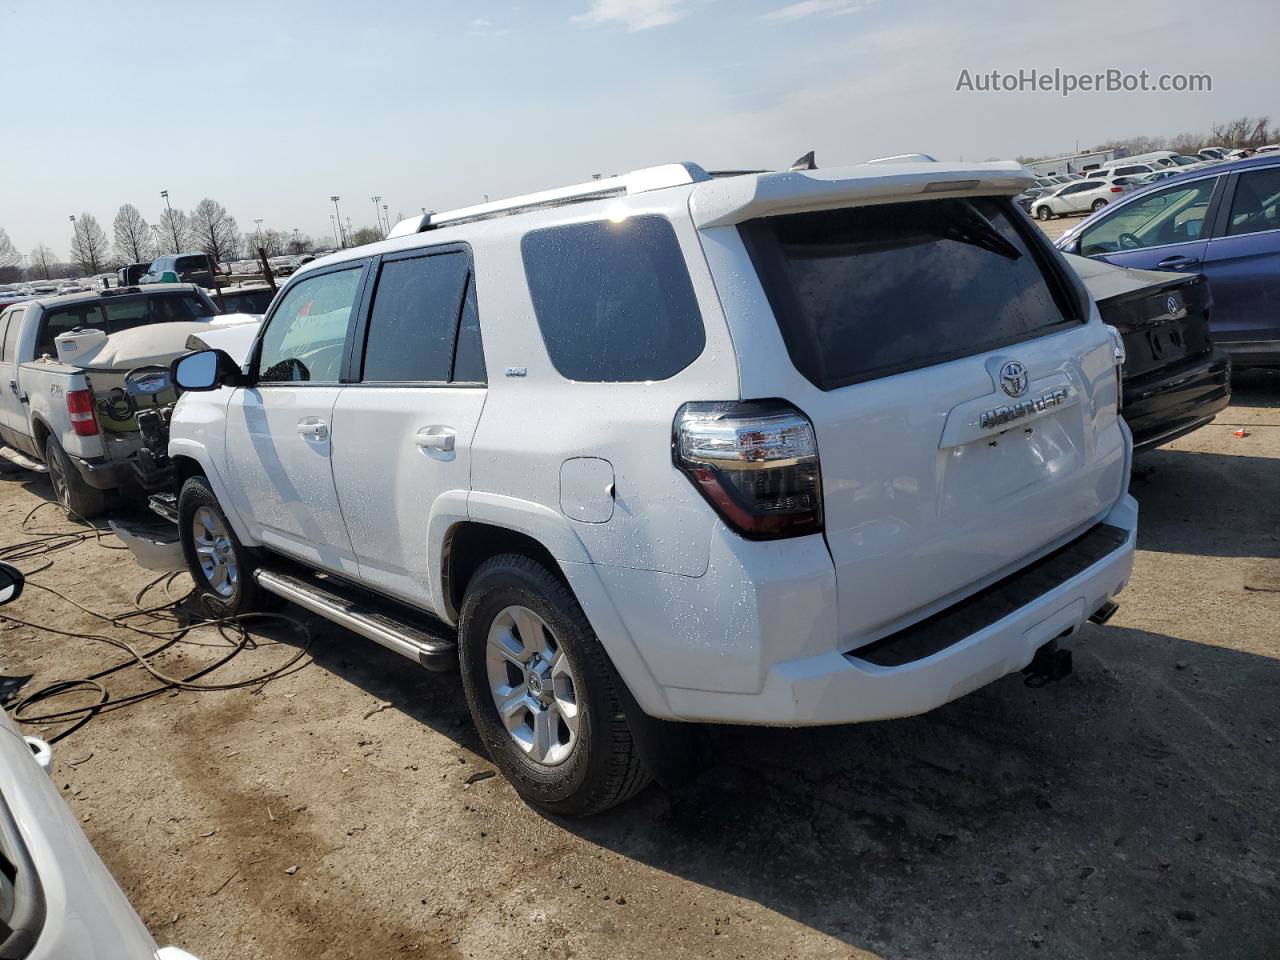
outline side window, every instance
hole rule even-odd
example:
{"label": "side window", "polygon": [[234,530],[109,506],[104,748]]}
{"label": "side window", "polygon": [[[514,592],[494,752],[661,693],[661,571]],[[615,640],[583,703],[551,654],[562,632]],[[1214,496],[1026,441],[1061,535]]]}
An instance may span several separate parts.
{"label": "side window", "polygon": [[370,312],[361,379],[366,382],[444,382],[449,380],[458,321],[468,277],[469,259],[464,252],[450,252],[382,262]]}
{"label": "side window", "polygon": [[259,361],[259,382],[303,382],[336,383],[339,379],[346,339],[363,267],[360,263],[349,268],[302,279],[289,290],[272,316],[262,339]]}
{"label": "side window", "polygon": [[631,217],[619,223],[604,221],[567,225],[532,231],[521,239],[522,256],[537,321],[553,366],[566,379],[595,382],[627,382],[668,379],[697,359],[705,345],[705,331],[683,255],[671,224],[661,216]]}
{"label": "side window", "polygon": [[4,337],[3,346],[3,357],[10,362],[17,362],[17,344],[21,329],[25,310],[16,310],[11,312],[9,325]]}
{"label": "side window", "polygon": [[1232,236],[1280,229],[1280,167],[1244,172],[1239,177],[1232,202],[1226,234]]}
{"label": "side window", "polygon": [[1204,217],[1217,181],[1215,177],[1191,183],[1167,187],[1144,196],[1139,200],[1129,203],[1084,232],[1081,237],[1081,255],[1091,256],[1196,240],[1201,236]]}
{"label": "side window", "polygon": [[487,383],[487,377],[477,305],[474,275],[468,282],[466,297],[464,301],[455,354],[452,380],[456,382],[471,383]]}
{"label": "side window", "polygon": [[8,325],[12,316],[12,311],[6,311],[0,314],[0,361],[4,361],[7,355],[5,348],[5,341],[7,337],[7,333]]}
{"label": "side window", "polygon": [[206,265],[204,258],[199,256],[186,256],[177,259],[175,269],[179,271],[188,271],[205,269]]}

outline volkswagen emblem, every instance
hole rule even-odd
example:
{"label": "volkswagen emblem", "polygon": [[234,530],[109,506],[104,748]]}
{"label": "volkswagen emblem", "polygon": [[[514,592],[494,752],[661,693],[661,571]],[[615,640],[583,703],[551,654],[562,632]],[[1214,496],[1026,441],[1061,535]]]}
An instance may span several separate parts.
{"label": "volkswagen emblem", "polygon": [[1167,299],[1166,305],[1169,314],[1174,315],[1178,313],[1180,309],[1180,305],[1178,299],[1175,295],[1170,295]]}
{"label": "volkswagen emblem", "polygon": [[1029,386],[1029,378],[1025,366],[1017,361],[1008,361],[1001,367],[999,378],[1001,387],[1005,393],[1011,397],[1020,397],[1025,394]]}

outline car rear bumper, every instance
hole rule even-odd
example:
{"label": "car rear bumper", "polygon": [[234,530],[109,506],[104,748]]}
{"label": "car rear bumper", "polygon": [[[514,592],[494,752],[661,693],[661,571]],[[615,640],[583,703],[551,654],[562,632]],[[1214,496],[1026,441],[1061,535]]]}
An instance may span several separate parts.
{"label": "car rear bumper", "polygon": [[[647,714],[677,720],[786,726],[831,725],[921,714],[1027,666],[1039,647],[1080,627],[1127,583],[1133,566],[1138,510],[1136,501],[1126,494],[1101,522],[1114,530],[1104,553],[1071,567],[1056,580],[1029,566],[1018,590],[999,594],[1005,580],[980,594],[963,617],[951,618],[946,628],[952,631],[939,642],[936,630],[930,642],[885,658],[880,642],[851,652],[832,648],[837,631],[834,574],[820,537],[770,543],[767,559],[722,540],[713,545],[711,567],[702,578],[683,578],[659,573],[662,584],[647,583],[641,571],[594,567],[613,608],[602,612],[603,596],[578,593],[607,650],[624,641],[646,661],[649,676],[618,668]],[[582,577],[570,573],[575,590]]]}
{"label": "car rear bumper", "polygon": [[1202,357],[1147,373],[1124,381],[1124,417],[1133,435],[1135,453],[1145,451],[1184,435],[1210,422],[1230,402],[1230,376],[1232,361],[1223,349],[1216,349]]}
{"label": "car rear bumper", "polygon": [[1230,356],[1233,366],[1239,369],[1253,367],[1280,367],[1280,341],[1274,340],[1262,341],[1219,341],[1217,345]]}

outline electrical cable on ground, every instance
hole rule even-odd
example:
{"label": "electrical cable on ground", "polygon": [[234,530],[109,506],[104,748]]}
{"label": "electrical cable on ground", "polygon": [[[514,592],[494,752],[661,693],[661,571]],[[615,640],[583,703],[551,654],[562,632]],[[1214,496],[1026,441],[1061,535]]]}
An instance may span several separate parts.
{"label": "electrical cable on ground", "polygon": [[[51,587],[29,580],[27,586],[43,591],[116,629],[160,642],[146,651],[120,637],[62,629],[24,620],[0,611],[0,621],[55,635],[104,643],[124,651],[129,657],[83,678],[59,680],[33,692],[7,707],[17,721],[35,725],[67,725],[48,739],[51,744],[65,738],[100,714],[131,705],[171,691],[220,691],[259,686],[295,670],[308,652],[312,633],[298,618],[282,613],[252,613],[231,617],[209,617],[194,609],[195,589],[175,600],[170,589],[180,572],[162,574],[142,587],[133,598],[134,609],[117,615],[104,614],[87,607]],[[247,631],[247,621],[280,621],[297,636],[297,649],[284,663],[246,679],[224,682],[197,682],[232,661],[242,652],[258,648],[258,641]],[[37,505],[26,515],[19,528],[33,538],[0,549],[0,559],[12,563],[30,560],[41,561],[38,567],[23,574],[29,578],[54,566],[54,554],[93,540],[104,549],[127,550],[127,546],[104,542],[103,537],[110,532],[77,517],[89,529],[75,532],[32,531],[28,525],[40,508],[62,504],[48,502]],[[187,636],[203,628],[212,628],[228,650],[212,663],[181,677],[169,676],[154,665],[153,659],[180,643],[203,645]],[[102,679],[130,667],[139,667],[157,681],[156,685],[128,695],[113,696]],[[57,697],[96,690],[98,702],[35,715],[30,709]],[[144,607],[144,598],[157,587],[164,590],[166,602]]]}

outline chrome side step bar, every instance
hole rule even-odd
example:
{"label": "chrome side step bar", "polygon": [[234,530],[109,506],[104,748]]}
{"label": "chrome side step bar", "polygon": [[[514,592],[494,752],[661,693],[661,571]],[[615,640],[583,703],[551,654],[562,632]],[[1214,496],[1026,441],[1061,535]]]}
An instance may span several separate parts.
{"label": "chrome side step bar", "polygon": [[33,459],[8,445],[0,445],[0,456],[16,465],[33,472],[44,474],[49,471],[46,465]]}
{"label": "chrome side step bar", "polygon": [[[314,579],[285,573],[260,567],[254,574],[257,584],[263,589],[420,663],[425,668],[435,671],[447,671],[455,668],[457,663],[457,642],[448,635],[442,624],[439,633],[409,624],[399,611],[392,612],[393,604],[381,604],[373,598],[343,596],[338,591],[342,586],[331,581],[321,583]],[[423,621],[431,621],[429,615],[422,614]]]}

